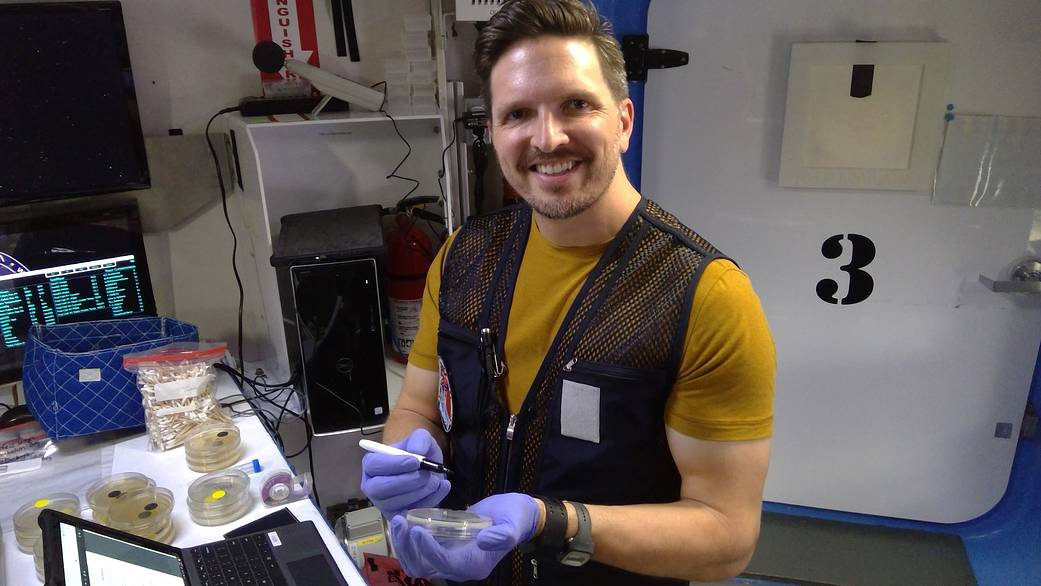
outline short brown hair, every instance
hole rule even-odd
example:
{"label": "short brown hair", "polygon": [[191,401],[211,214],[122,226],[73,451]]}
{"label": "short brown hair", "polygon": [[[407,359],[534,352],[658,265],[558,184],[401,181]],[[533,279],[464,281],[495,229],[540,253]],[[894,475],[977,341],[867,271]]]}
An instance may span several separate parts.
{"label": "short brown hair", "polygon": [[581,0],[507,0],[480,31],[475,46],[474,59],[476,70],[483,83],[483,94],[487,105],[490,109],[491,90],[489,81],[492,69],[503,54],[516,42],[546,35],[582,38],[592,43],[596,50],[603,75],[613,97],[618,101],[628,97],[627,79],[624,58],[620,47],[612,32],[611,24],[600,17],[595,8]]}

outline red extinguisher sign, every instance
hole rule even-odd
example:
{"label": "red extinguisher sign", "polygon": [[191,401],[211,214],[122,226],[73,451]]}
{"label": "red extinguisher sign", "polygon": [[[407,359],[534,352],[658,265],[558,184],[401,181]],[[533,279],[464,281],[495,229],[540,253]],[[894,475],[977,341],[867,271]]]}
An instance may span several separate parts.
{"label": "red extinguisher sign", "polygon": [[[257,42],[270,40],[282,47],[287,58],[297,59],[315,67],[319,66],[316,29],[312,0],[250,0],[253,19],[255,38]],[[261,76],[263,81],[272,81],[282,79],[282,75],[278,73],[262,73]]]}

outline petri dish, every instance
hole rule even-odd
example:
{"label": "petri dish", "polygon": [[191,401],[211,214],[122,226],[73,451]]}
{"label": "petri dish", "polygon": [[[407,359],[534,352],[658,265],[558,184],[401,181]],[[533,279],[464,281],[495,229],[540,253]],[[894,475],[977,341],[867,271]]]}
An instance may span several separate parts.
{"label": "petri dish", "polygon": [[427,528],[439,543],[450,545],[468,542],[476,538],[477,534],[483,529],[491,527],[492,523],[490,518],[466,511],[438,508],[419,508],[410,510],[406,513],[406,519],[410,527],[419,526]]}
{"label": "petri dish", "polygon": [[52,509],[72,515],[79,516],[80,504],[78,497],[70,493],[50,493],[29,501],[20,507],[13,517],[13,521],[18,548],[22,553],[31,554],[34,543],[40,538],[42,531],[37,522],[37,518],[43,509]]}
{"label": "petri dish", "polygon": [[214,423],[201,426],[196,430],[192,432],[184,442],[186,463],[191,470],[198,472],[211,472],[224,469],[235,463],[242,455],[241,435],[237,426],[230,423]]}
{"label": "petri dish", "polygon": [[191,519],[198,524],[206,526],[221,525],[235,520],[246,514],[252,507],[252,497],[249,489],[250,481],[247,474],[238,469],[229,469],[208,474],[199,478],[189,486],[186,500]]}
{"label": "petri dish", "polygon": [[113,502],[124,494],[138,489],[155,486],[154,480],[142,474],[134,472],[126,472],[112,475],[97,482],[88,489],[86,499],[93,512],[94,521],[103,524],[108,525],[108,512]]}
{"label": "petri dish", "polygon": [[147,487],[128,492],[113,502],[109,510],[109,525],[113,528],[128,532],[138,536],[166,543],[172,541],[173,535],[172,512],[174,504],[173,493],[167,489],[158,487]]}

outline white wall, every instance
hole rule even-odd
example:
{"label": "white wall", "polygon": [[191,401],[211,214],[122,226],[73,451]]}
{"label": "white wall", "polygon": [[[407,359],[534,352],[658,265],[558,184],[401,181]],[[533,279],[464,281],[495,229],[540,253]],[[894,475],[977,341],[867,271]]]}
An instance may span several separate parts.
{"label": "white wall", "polygon": [[[987,511],[1004,493],[1038,346],[1041,296],[1008,296],[988,291],[977,281],[980,273],[996,274],[1017,255],[1041,253],[1035,210],[934,205],[928,192],[780,189],[777,179],[787,91],[790,47],[793,42],[873,40],[950,42],[953,56],[948,96],[958,112],[1032,116],[1041,115],[1041,4],[1035,0],[882,1],[828,0],[653,0],[650,6],[650,45],[691,51],[690,66],[650,74],[645,108],[644,191],[742,263],[760,294],[777,343],[778,365],[774,444],[766,498],[785,503],[942,522],[964,521]],[[836,268],[849,258],[826,260],[820,253],[821,242],[833,234],[868,234],[878,251],[868,270],[875,278],[875,293],[861,305],[828,305],[816,298],[814,286],[824,276],[843,279]],[[1011,438],[997,437],[995,426],[1002,421],[1015,427]],[[940,108],[919,115],[943,116]]]}

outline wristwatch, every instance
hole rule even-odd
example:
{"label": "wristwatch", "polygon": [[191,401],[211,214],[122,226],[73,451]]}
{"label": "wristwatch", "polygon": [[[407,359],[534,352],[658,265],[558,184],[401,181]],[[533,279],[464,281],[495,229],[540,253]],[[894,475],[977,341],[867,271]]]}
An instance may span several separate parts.
{"label": "wristwatch", "polygon": [[594,551],[594,546],[591,534],[591,519],[585,506],[581,503],[568,501],[574,506],[577,514],[578,528],[577,534],[566,541],[566,548],[558,554],[558,560],[561,564],[574,567],[582,566],[589,561]]}
{"label": "wristwatch", "polygon": [[544,503],[546,514],[543,528],[537,542],[538,549],[555,553],[561,552],[565,544],[567,525],[567,512],[562,502],[557,498],[540,495],[536,497]]}

